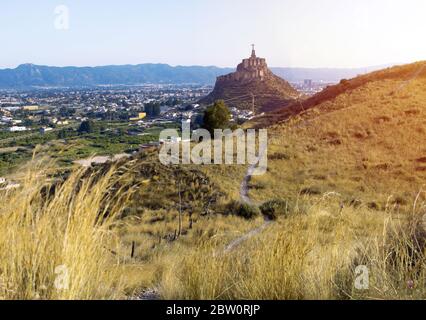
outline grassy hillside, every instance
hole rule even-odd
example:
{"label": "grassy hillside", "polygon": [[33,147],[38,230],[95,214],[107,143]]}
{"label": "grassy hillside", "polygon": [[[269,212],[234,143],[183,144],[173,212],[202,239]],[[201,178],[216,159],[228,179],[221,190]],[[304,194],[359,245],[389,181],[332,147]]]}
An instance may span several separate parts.
{"label": "grassy hillside", "polygon": [[84,170],[73,169],[61,174],[55,171],[53,164],[42,160],[35,160],[20,170],[21,189],[0,190],[0,199],[3,204],[0,209],[0,248],[0,299],[124,299],[138,296],[145,289],[157,286],[178,259],[206,241],[213,240],[224,245],[264,222],[260,216],[249,221],[227,213],[226,206],[233,196],[195,167],[165,167],[158,162],[158,155],[153,153],[112,164],[107,164]]}
{"label": "grassy hillside", "polygon": [[[426,62],[379,71],[350,80],[346,80],[305,101],[301,101],[277,113],[258,119],[256,125],[263,126],[279,121],[269,128],[269,162],[267,175],[251,178],[249,196],[259,203],[275,199],[288,201],[290,209],[264,232],[246,242],[232,254],[217,257],[217,244],[208,241],[189,257],[182,258],[173,270],[175,277],[164,279],[165,297],[181,298],[270,299],[415,299],[425,298],[425,194],[423,188],[426,181],[426,148],[424,144],[426,136]],[[370,284],[368,290],[358,290],[355,285],[357,267],[362,265],[368,267]],[[205,270],[215,270],[210,274]]]}
{"label": "grassy hillside", "polygon": [[[276,222],[266,225],[260,215],[248,220],[233,214],[227,202],[236,197],[233,185],[239,185],[240,170],[227,171],[220,167],[212,167],[201,172],[192,167],[165,167],[155,162],[155,154],[116,164],[99,166],[93,170],[70,173],[59,180],[44,170],[44,165],[33,163],[28,170],[21,189],[0,193],[2,203],[0,225],[0,244],[4,249],[0,258],[1,278],[9,280],[0,286],[1,297],[7,299],[103,299],[146,298],[146,290],[154,291],[154,298],[193,299],[273,299],[424,298],[424,224],[421,217],[425,205],[420,201],[409,216],[401,216],[396,208],[378,211],[362,207],[341,207],[333,200],[336,195],[324,195],[313,203],[300,200],[299,204],[284,212]],[[358,291],[354,289],[355,270],[360,264],[369,266],[371,273],[371,291]],[[229,175],[222,186],[215,183],[221,180],[219,174]],[[230,249],[229,245],[239,239],[243,239]]]}
{"label": "grassy hillside", "polygon": [[[0,191],[0,228],[0,298],[43,299],[61,298],[82,299],[105,298],[246,299],[424,299],[426,279],[426,197],[422,188],[426,180],[426,75],[423,63],[382,71],[344,82],[307,101],[281,113],[281,121],[270,127],[269,163],[267,174],[249,180],[249,197],[264,210],[274,210],[275,221],[266,221],[255,206],[239,204],[240,187],[247,170],[247,166],[163,166],[154,152],[87,170],[53,175],[49,166],[32,163],[20,171],[24,178],[20,189]],[[354,286],[359,265],[369,269],[369,289],[361,290]],[[64,265],[69,272],[69,288],[64,290],[55,285]],[[281,206],[272,206],[270,200],[280,200]],[[305,111],[297,114],[301,106]]]}
{"label": "grassy hillside", "polygon": [[[260,200],[275,197],[293,198],[300,194],[311,196],[317,196],[327,192],[339,192],[342,196],[342,201],[349,204],[364,204],[374,209],[383,208],[387,205],[398,205],[408,209],[426,181],[426,147],[424,143],[426,136],[426,63],[420,63],[377,72],[348,81],[327,89],[322,93],[289,110],[283,111],[287,116],[298,108],[306,108],[303,113],[293,116],[270,128],[269,169],[267,174],[254,180],[253,184],[261,186],[252,192],[252,196]],[[425,198],[422,192],[419,197]]]}

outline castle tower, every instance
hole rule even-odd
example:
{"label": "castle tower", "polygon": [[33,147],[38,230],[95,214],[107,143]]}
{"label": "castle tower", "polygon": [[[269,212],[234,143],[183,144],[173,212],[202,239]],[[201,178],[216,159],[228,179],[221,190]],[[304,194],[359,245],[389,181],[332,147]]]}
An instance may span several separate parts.
{"label": "castle tower", "polygon": [[252,51],[251,58],[255,58],[254,59],[256,58],[255,48],[255,44],[252,44]]}

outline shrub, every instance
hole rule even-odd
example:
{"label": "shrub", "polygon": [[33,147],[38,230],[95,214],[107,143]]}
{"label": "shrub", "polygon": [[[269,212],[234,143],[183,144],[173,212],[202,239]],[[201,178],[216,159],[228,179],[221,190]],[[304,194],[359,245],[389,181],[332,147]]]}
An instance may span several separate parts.
{"label": "shrub", "polygon": [[379,203],[372,201],[374,202],[369,202],[367,205],[369,209],[376,210],[376,211],[381,210],[381,208],[380,204],[377,204]]}
{"label": "shrub", "polygon": [[261,205],[260,210],[263,215],[272,220],[276,220],[280,215],[287,215],[289,211],[289,205],[287,201],[279,199],[275,199],[266,202]]}
{"label": "shrub", "polygon": [[234,215],[239,216],[246,219],[252,219],[260,215],[261,213],[258,207],[256,206],[244,203],[241,203],[237,201],[232,201],[227,205],[227,209],[228,213]]}
{"label": "shrub", "polygon": [[286,154],[282,153],[275,153],[269,157],[271,161],[272,160],[289,160],[290,158],[290,156]]}
{"label": "shrub", "polygon": [[321,189],[319,187],[315,186],[312,186],[301,189],[301,193],[303,195],[321,195],[322,193]]}
{"label": "shrub", "polygon": [[247,204],[242,204],[240,207],[238,214],[240,216],[246,219],[252,219],[260,215],[261,213],[258,207],[256,206],[251,205]]}

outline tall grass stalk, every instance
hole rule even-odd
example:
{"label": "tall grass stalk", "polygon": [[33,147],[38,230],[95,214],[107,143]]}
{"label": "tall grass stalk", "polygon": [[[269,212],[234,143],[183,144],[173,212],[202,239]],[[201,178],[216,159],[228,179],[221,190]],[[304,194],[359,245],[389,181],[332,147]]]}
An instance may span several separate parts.
{"label": "tall grass stalk", "polygon": [[112,195],[108,192],[116,183],[112,169],[100,178],[96,178],[85,171],[79,170],[71,174],[63,183],[57,184],[48,181],[44,169],[36,163],[24,176],[20,189],[0,192],[0,299],[108,299],[119,298],[122,292],[120,277],[114,266],[120,263],[113,253],[116,240],[113,229],[116,218],[124,209],[129,193],[118,190]]}

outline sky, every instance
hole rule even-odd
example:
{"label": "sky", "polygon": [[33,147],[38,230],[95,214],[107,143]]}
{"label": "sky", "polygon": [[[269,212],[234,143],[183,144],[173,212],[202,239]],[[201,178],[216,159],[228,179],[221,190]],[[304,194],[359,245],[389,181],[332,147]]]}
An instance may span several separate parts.
{"label": "sky", "polygon": [[258,56],[266,58],[269,65],[276,67],[363,67],[426,60],[426,44],[424,40],[426,29],[426,0],[163,0],[123,0],[117,1],[85,0],[15,0],[0,2],[0,68],[13,68],[23,63],[59,66],[85,66],[150,63],[166,63],[172,65],[214,65],[224,67],[234,67],[241,59],[249,56],[252,43],[256,44]]}

